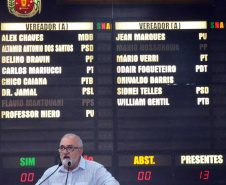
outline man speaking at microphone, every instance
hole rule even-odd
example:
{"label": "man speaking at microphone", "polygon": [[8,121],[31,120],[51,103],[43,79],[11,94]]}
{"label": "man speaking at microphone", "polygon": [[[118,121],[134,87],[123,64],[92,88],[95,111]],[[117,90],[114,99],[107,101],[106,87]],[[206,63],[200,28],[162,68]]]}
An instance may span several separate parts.
{"label": "man speaking at microphone", "polygon": [[67,134],[62,137],[58,150],[60,154],[62,165],[56,165],[46,170],[43,176],[39,180],[35,185],[119,185],[119,182],[106,170],[104,166],[96,162],[92,161],[85,160],[82,156],[83,152],[83,143],[80,137],[74,134]]}

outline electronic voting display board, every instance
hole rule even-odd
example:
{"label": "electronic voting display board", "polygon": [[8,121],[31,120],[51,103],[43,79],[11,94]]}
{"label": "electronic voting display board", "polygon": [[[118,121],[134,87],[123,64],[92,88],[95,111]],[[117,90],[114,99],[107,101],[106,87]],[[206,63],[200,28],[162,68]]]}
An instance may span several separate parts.
{"label": "electronic voting display board", "polygon": [[68,132],[80,135],[84,142],[84,159],[96,161],[104,165],[122,185],[191,185],[206,184],[211,185],[226,184],[226,24],[226,4],[224,0],[215,1],[209,0],[164,0],[121,0],[92,1],[66,0],[0,0],[0,52],[1,78],[0,161],[0,185],[24,185],[35,184],[47,168],[59,163],[59,155],[57,150],[61,137]]}

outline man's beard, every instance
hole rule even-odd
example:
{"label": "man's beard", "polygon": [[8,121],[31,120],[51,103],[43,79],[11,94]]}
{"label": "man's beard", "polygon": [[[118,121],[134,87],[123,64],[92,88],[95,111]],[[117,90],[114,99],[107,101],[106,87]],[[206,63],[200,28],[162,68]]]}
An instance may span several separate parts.
{"label": "man's beard", "polygon": [[65,167],[68,167],[68,162],[70,161],[72,164],[71,159],[66,158],[68,159],[64,159],[63,158],[62,163]]}
{"label": "man's beard", "polygon": [[71,165],[69,166],[72,166],[78,161],[79,157],[76,157],[73,161],[70,157],[68,158],[64,158],[64,155],[61,159],[62,163],[65,167],[68,167],[68,162],[71,162]]}

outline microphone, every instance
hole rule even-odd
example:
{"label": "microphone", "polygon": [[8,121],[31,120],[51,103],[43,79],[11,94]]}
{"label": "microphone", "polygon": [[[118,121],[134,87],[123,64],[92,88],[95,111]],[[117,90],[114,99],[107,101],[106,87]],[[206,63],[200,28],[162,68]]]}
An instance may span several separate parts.
{"label": "microphone", "polygon": [[71,165],[71,162],[69,160],[68,165],[68,170],[67,174],[66,181],[65,185],[67,185],[67,181],[68,177],[69,169]]}
{"label": "microphone", "polygon": [[62,162],[60,162],[56,170],[52,173],[39,184],[40,185],[44,182],[57,171],[57,170],[62,164]]}
{"label": "microphone", "polygon": [[71,165],[71,162],[69,160],[68,165],[68,172]]}

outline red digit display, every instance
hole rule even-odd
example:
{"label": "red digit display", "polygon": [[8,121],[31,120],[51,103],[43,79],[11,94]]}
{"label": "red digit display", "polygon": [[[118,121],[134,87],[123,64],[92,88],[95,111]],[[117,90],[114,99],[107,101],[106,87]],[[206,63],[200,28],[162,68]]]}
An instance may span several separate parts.
{"label": "red digit display", "polygon": [[146,180],[146,181],[151,179],[151,171],[145,171],[147,172],[141,171],[139,172],[138,173],[138,179],[139,181]]}
{"label": "red digit display", "polygon": [[200,173],[200,179],[204,179],[205,180],[209,179],[209,170],[205,170],[204,173],[202,170]]}
{"label": "red digit display", "polygon": [[33,182],[34,180],[34,173],[23,173],[22,172],[20,181],[23,182]]}
{"label": "red digit display", "polygon": [[145,180],[150,180],[151,178],[151,171],[147,171],[145,174]]}
{"label": "red digit display", "polygon": [[139,172],[138,175],[138,180],[143,180],[144,176],[144,172]]}
{"label": "red digit display", "polygon": [[28,176],[28,182],[33,182],[34,178],[34,173],[29,173]]}
{"label": "red digit display", "polygon": [[22,173],[21,176],[21,180],[19,181],[23,182],[26,182],[27,177],[27,173]]}

